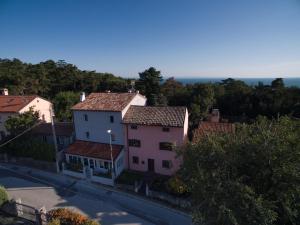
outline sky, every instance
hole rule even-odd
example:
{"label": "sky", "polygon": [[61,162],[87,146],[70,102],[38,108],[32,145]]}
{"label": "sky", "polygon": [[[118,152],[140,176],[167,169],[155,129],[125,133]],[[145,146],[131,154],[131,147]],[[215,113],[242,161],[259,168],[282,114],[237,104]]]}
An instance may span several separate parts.
{"label": "sky", "polygon": [[75,65],[84,70],[95,70],[99,72],[108,72],[125,77],[137,77],[139,73],[152,66],[161,71],[163,76],[188,77],[300,77],[300,0],[122,0],[26,0],[0,0],[0,58],[16,58],[29,63],[36,63],[50,59],[55,60],[64,60]]}

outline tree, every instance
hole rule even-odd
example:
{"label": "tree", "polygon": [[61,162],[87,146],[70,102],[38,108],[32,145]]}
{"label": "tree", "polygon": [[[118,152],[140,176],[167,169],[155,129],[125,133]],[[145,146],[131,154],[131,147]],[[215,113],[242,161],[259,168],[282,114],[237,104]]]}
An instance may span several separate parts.
{"label": "tree", "polygon": [[214,89],[212,85],[210,84],[195,84],[192,89],[190,100],[192,103],[190,109],[191,107],[191,120],[195,123],[193,124],[198,125],[199,121],[204,118],[208,115],[209,111],[213,106],[215,101],[214,96]]}
{"label": "tree", "polygon": [[30,110],[23,113],[19,114],[15,116],[10,116],[5,123],[5,127],[8,132],[12,135],[14,136],[22,132],[31,127],[39,122],[39,113],[38,111],[34,111],[34,110],[31,106]]}
{"label": "tree", "polygon": [[280,88],[284,88],[284,83],[282,78],[276,78],[276,79],[272,81],[271,86],[273,88],[278,88],[276,89]]}
{"label": "tree", "polygon": [[282,224],[289,225],[299,224],[300,218],[300,133],[299,122],[292,120],[287,117],[282,117],[277,120],[268,120],[263,116],[254,123],[249,125],[245,124],[237,126],[235,134],[209,134],[203,137],[198,143],[190,144],[182,151],[184,162],[181,173],[192,194],[193,204],[193,219],[195,224],[208,225],[240,225]]}
{"label": "tree", "polygon": [[54,109],[56,113],[56,119],[60,121],[70,121],[72,120],[72,116],[71,107],[77,103],[78,101],[79,103],[79,94],[71,91],[68,91],[64,92],[59,92],[55,97],[53,101],[54,103]]}
{"label": "tree", "polygon": [[136,83],[136,89],[140,90],[142,93],[146,95],[147,99],[147,104],[150,105],[157,105],[161,102],[159,100],[160,94],[160,83],[162,80],[161,72],[156,70],[154,67],[151,67],[143,72],[139,73],[139,79]]}

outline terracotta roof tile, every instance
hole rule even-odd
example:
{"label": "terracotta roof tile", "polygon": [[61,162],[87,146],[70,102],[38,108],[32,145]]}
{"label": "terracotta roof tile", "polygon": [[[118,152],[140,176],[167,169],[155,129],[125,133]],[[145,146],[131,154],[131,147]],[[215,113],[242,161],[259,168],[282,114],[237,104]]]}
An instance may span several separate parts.
{"label": "terracotta roof tile", "polygon": [[214,122],[202,121],[204,122],[200,122],[198,128],[194,131],[193,138],[193,142],[197,142],[203,135],[213,133],[232,133],[235,131],[235,127],[233,123],[224,123]]}
{"label": "terracotta roof tile", "polygon": [[[110,145],[108,144],[94,142],[82,141],[78,140],[69,146],[65,152],[67,154],[84,156],[86,157],[97,158],[106,160],[110,160],[111,156]],[[117,158],[121,151],[123,147],[122,145],[112,145],[113,158],[114,160]]]}
{"label": "terracotta roof tile", "polygon": [[77,104],[72,107],[73,110],[79,110],[98,111],[122,111],[130,102],[137,94],[138,93],[91,93],[84,101]]}
{"label": "terracotta roof tile", "polygon": [[1,95],[0,98],[0,112],[14,112],[14,113],[18,112],[32,101],[38,96],[19,96],[5,95]]}
{"label": "terracotta roof tile", "polygon": [[140,106],[130,106],[123,119],[123,123],[132,124],[148,125],[159,126],[160,126],[183,127],[186,113],[186,107],[160,107]]}
{"label": "terracotta roof tile", "polygon": [[[72,135],[74,131],[73,124],[69,122],[56,122],[55,125],[55,129],[56,135],[61,136],[72,136]],[[52,135],[52,128],[51,123],[42,123],[34,128],[33,128],[32,132],[33,134],[46,135]]]}

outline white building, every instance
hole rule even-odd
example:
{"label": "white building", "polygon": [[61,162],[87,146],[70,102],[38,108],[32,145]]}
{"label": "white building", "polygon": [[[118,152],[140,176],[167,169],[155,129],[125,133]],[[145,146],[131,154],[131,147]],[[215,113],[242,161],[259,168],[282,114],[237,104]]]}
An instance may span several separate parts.
{"label": "white building", "polygon": [[[76,141],[65,151],[67,163],[71,161],[83,166],[85,171],[82,172],[93,178],[93,174],[97,172],[106,174],[111,172],[111,158],[113,158],[114,164],[114,170],[115,176],[118,176],[124,168],[126,158],[124,156],[125,134],[125,127],[122,121],[125,114],[131,105],[137,105],[144,106],[146,103],[146,98],[138,93],[107,93],[92,93],[85,98],[84,94],[81,97],[81,102],[72,107]],[[109,129],[112,133],[107,133]],[[112,146],[109,145],[111,141]]]}
{"label": "white building", "polygon": [[52,106],[51,102],[40,97],[35,95],[29,96],[18,96],[8,95],[8,91],[7,89],[3,89],[1,90],[0,101],[0,140],[9,133],[7,131],[5,128],[5,123],[10,116],[15,116],[30,110],[31,107],[34,111],[37,111],[39,112],[40,119],[46,122],[50,122],[51,120],[51,115],[50,111],[52,107]]}

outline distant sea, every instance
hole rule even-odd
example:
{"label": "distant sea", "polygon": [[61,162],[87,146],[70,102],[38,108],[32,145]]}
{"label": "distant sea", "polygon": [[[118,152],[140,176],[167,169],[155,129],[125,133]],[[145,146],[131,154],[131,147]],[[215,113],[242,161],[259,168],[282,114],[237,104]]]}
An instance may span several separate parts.
{"label": "distant sea", "polygon": [[[228,78],[229,77],[217,78],[212,78],[205,77],[201,78],[174,78],[178,81],[184,84],[203,83],[217,83]],[[257,85],[260,81],[261,82],[265,85],[270,85],[271,83],[275,78],[232,78],[234,79],[243,81],[247,84],[253,86]],[[298,78],[283,78],[284,84],[289,87],[294,86],[300,87],[300,77]]]}

